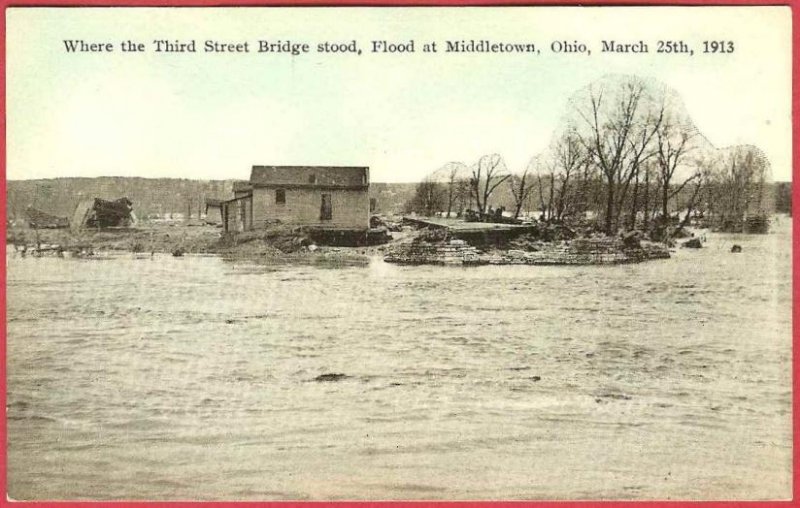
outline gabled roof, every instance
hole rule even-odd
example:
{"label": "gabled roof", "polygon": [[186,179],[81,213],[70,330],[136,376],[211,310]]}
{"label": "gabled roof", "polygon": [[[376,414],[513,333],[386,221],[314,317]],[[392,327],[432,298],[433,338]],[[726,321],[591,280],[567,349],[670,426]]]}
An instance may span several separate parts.
{"label": "gabled roof", "polygon": [[369,184],[369,167],[333,166],[253,166],[250,181],[253,186],[308,187],[352,189],[367,189]]}

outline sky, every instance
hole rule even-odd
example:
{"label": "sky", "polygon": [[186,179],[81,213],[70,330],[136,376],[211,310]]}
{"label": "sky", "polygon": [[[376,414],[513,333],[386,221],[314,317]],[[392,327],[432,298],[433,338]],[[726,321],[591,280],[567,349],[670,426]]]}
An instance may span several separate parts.
{"label": "sky", "polygon": [[[786,7],[513,7],[420,8],[8,8],[7,13],[7,179],[26,179],[71,176],[128,176],[215,179],[247,179],[252,165],[369,165],[373,182],[413,182],[454,160],[471,164],[485,154],[500,153],[511,171],[522,171],[530,159],[545,149],[566,112],[570,95],[608,74],[632,74],[662,82],[679,93],[699,130],[713,145],[754,144],[768,154],[775,180],[791,180],[791,11]],[[444,40],[472,40],[536,44],[541,54],[445,54]],[[297,55],[256,52],[258,40],[307,42],[313,52]],[[649,43],[649,54],[601,53],[602,40]],[[113,53],[66,52],[64,39],[114,43]],[[196,40],[197,53],[155,53],[153,40]],[[363,54],[319,54],[315,46],[322,41],[356,42]],[[205,40],[249,44],[251,53],[204,53]],[[415,53],[371,53],[372,41],[414,42]],[[684,40],[696,54],[655,54],[657,40]],[[733,41],[733,53],[702,54],[702,40]],[[550,52],[553,41],[584,43],[592,54]],[[123,39],[146,43],[146,52],[126,53],[119,50]],[[439,53],[423,53],[423,43],[437,41]]]}

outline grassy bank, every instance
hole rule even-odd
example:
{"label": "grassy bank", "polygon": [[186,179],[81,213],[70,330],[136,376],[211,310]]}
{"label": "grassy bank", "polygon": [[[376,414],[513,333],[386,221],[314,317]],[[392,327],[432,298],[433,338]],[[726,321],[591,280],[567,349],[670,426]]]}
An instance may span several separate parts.
{"label": "grassy bank", "polygon": [[43,229],[37,230],[19,227],[9,229],[7,233],[7,243],[16,249],[34,253],[39,252],[97,253],[105,251],[123,251],[137,253],[202,254],[217,254],[229,259],[246,258],[293,262],[339,261],[346,264],[358,264],[366,260],[367,256],[379,252],[380,248],[372,247],[367,248],[329,247],[315,245],[302,227],[276,226],[263,230],[246,232],[235,235],[223,235],[221,228],[207,225],[179,225],[143,223],[132,228],[72,231],[65,229]]}
{"label": "grassy bank", "polygon": [[179,249],[189,253],[212,253],[217,251],[220,240],[220,229],[209,226],[146,225],[133,228],[70,231],[66,229],[45,229],[35,230],[28,228],[12,228],[7,231],[7,244],[12,245],[19,249],[26,248],[30,250],[58,246],[65,251],[91,250],[96,251],[117,251],[171,253]]}

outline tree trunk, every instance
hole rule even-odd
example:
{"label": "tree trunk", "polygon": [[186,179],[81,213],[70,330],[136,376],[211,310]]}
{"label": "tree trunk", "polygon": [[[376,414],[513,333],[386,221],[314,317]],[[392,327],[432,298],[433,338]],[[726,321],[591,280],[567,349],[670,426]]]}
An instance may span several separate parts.
{"label": "tree trunk", "polygon": [[687,206],[687,212],[685,217],[676,230],[677,231],[681,230],[687,226],[689,221],[696,202],[697,197],[702,186],[702,182],[698,182],[696,186],[692,196]]}
{"label": "tree trunk", "polygon": [[452,209],[453,201],[453,184],[451,183],[449,188],[448,195],[448,197],[447,218],[450,218]]}
{"label": "tree trunk", "polygon": [[613,235],[612,226],[613,222],[614,202],[614,184],[615,184],[613,176],[611,178],[607,178],[607,183],[608,187],[607,192],[606,215],[604,221],[604,228],[607,235]]}
{"label": "tree trunk", "polygon": [[636,226],[636,219],[638,211],[638,203],[639,181],[639,173],[637,168],[635,176],[632,199],[632,203],[629,221],[628,228],[630,230],[634,230]]}
{"label": "tree trunk", "polygon": [[647,231],[649,224],[649,199],[650,189],[649,176],[650,172],[648,168],[645,171],[645,184],[644,197],[643,230]]}

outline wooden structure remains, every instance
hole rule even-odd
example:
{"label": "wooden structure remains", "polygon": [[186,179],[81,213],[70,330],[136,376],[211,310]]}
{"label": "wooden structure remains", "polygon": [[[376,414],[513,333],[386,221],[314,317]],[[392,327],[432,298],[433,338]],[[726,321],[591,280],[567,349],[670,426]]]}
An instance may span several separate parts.
{"label": "wooden structure remains", "polygon": [[221,202],[221,218],[224,232],[240,232],[252,229],[253,219],[253,200],[252,195],[245,195],[240,197],[236,197],[232,199]]}
{"label": "wooden structure remains", "polygon": [[133,202],[126,197],[110,201],[98,198],[80,201],[76,207],[73,216],[71,224],[73,229],[78,229],[86,227],[93,228],[128,227],[132,225],[136,220],[133,212]]}
{"label": "wooden structure remains", "polygon": [[222,205],[223,201],[218,199],[206,198],[205,201],[205,223],[208,224],[217,225],[222,224]]}

